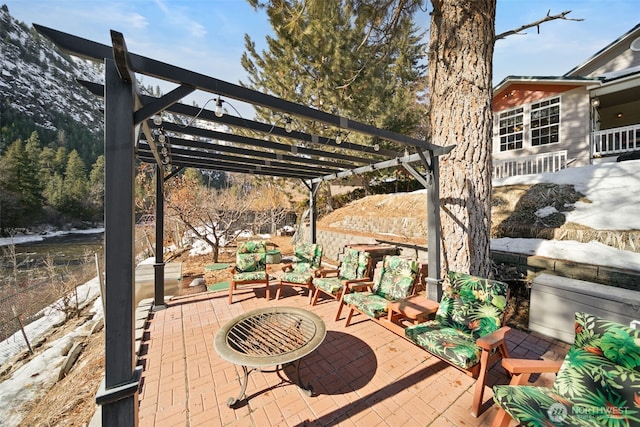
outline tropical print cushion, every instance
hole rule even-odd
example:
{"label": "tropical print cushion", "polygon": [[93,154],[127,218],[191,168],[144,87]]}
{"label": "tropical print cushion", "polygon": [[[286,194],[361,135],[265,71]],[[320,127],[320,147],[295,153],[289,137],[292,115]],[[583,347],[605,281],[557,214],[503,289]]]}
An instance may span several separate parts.
{"label": "tropical print cushion", "polygon": [[623,426],[640,425],[640,331],[618,323],[585,313],[576,313],[575,318],[576,335],[574,343],[568,352],[552,388],[529,386],[494,386],[494,401],[523,426],[559,425],[566,426]]}
{"label": "tropical print cushion", "polygon": [[432,353],[464,369],[468,369],[480,362],[481,348],[475,344],[476,339],[470,334],[465,332],[460,329],[446,326],[436,320],[433,320],[411,326],[405,329],[405,336],[412,341]]}
{"label": "tropical print cushion", "polygon": [[260,253],[238,253],[236,256],[236,272],[243,272],[266,271],[266,252],[262,252]]}
{"label": "tropical print cushion", "polygon": [[373,292],[357,292],[344,295],[344,303],[352,306],[361,312],[371,317],[379,318],[387,313],[387,301],[408,297],[411,293],[417,275],[418,267],[417,261],[396,256],[386,256],[383,263],[383,269],[373,287]]}
{"label": "tropical print cushion", "polygon": [[369,253],[350,248],[345,249],[338,273],[338,277],[321,277],[312,279],[314,286],[325,293],[332,295],[338,295],[343,289],[346,281],[358,279],[362,279],[367,277],[371,257]]}
{"label": "tropical print cushion", "polygon": [[397,256],[385,256],[383,263],[383,269],[373,287],[373,293],[388,300],[394,300],[410,296],[418,271],[418,265],[417,261]]}
{"label": "tropical print cushion", "polygon": [[328,294],[333,295],[339,294],[344,287],[344,282],[340,278],[336,277],[331,277],[327,278],[313,278],[313,286]]}
{"label": "tropical print cushion", "polygon": [[233,277],[234,282],[239,282],[258,281],[267,280],[267,275],[266,271],[251,271],[247,272],[242,272],[234,274]]}
{"label": "tropical print cushion", "polygon": [[507,303],[508,287],[506,283],[457,272],[449,272],[443,286],[443,293],[438,310],[434,319],[441,324],[454,328],[462,332],[470,334],[476,339],[498,330],[502,324]]}
{"label": "tropical print cushion", "polygon": [[246,242],[241,242],[238,246],[237,250],[237,254],[251,253],[255,253],[266,252],[267,248],[266,241],[244,241]]}
{"label": "tropical print cushion", "polygon": [[311,283],[313,276],[310,272],[302,272],[292,271],[283,273],[281,279],[283,282],[292,283],[304,284]]}
{"label": "tropical print cushion", "polygon": [[296,245],[294,253],[295,257],[297,261],[294,264],[304,263],[311,268],[318,268],[320,267],[323,249],[321,245],[317,244],[304,243]]}
{"label": "tropical print cushion", "polygon": [[464,369],[470,368],[479,362],[481,350],[476,344],[477,339],[501,328],[507,301],[508,287],[506,283],[455,272],[449,272],[443,286],[443,296],[434,320],[408,327],[404,332],[407,338],[434,354]]}

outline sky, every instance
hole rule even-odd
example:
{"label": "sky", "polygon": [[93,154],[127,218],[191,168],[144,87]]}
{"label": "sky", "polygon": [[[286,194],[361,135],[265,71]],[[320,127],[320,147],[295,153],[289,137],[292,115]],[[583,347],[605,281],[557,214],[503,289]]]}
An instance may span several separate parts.
{"label": "sky", "polygon": [[[94,41],[110,45],[110,29],[124,34],[129,51],[236,84],[248,80],[240,62],[244,47],[244,38],[247,34],[256,44],[258,51],[266,48],[265,37],[272,32],[265,14],[252,8],[243,0],[0,0],[1,4],[6,4],[13,17],[29,25],[36,23]],[[501,33],[538,20],[548,13],[555,14],[571,9],[569,17],[585,19],[581,22],[569,21],[554,21],[541,25],[539,35],[535,28],[496,43],[494,59],[494,85],[509,75],[528,76],[560,76],[585,61],[598,51],[640,23],[640,9],[636,0],[497,0],[496,33]],[[417,24],[427,31],[429,24],[429,13],[432,9],[429,2],[429,9],[417,16]],[[145,85],[157,83],[152,80],[142,80]],[[207,100],[194,99],[200,106]],[[165,93],[173,88],[162,88]]]}

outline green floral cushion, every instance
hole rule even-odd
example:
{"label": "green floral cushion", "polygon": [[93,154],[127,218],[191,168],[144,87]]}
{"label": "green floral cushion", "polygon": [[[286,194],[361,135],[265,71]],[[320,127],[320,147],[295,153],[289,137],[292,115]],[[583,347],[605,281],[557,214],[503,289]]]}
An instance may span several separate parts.
{"label": "green floral cushion", "polygon": [[623,426],[640,425],[640,331],[587,313],[575,313],[575,340],[565,359],[552,388],[529,386],[512,386],[504,385],[494,386],[494,401],[523,426],[542,426],[551,425],[574,426]]}
{"label": "green floral cushion", "polygon": [[308,272],[302,272],[292,271],[283,273],[281,280],[284,282],[291,283],[306,284],[311,282],[313,278],[312,273]]}
{"label": "green floral cushion", "polygon": [[449,272],[443,287],[443,296],[434,320],[408,327],[405,331],[406,337],[428,351],[464,369],[468,369],[478,363],[482,351],[476,344],[477,339],[501,328],[507,301],[508,287],[506,283],[455,272]]}
{"label": "green floral cushion", "polygon": [[312,283],[315,287],[328,294],[333,295],[339,294],[345,286],[345,281],[365,278],[368,272],[370,261],[370,254],[366,252],[362,252],[351,248],[346,248],[339,268],[338,277],[314,278]]}
{"label": "green floral cushion", "polygon": [[236,282],[259,281],[263,280],[267,280],[267,275],[266,271],[250,271],[248,272],[243,272],[237,273],[233,275],[233,280]]}
{"label": "green floral cushion", "polygon": [[294,266],[301,263],[306,265],[309,269],[312,268],[319,268],[321,264],[321,261],[323,249],[321,245],[317,244],[304,243],[296,245],[294,253],[297,262],[294,263]]}
{"label": "green floral cushion", "polygon": [[236,272],[243,272],[266,271],[266,253],[242,253],[236,255]]}
{"label": "green floral cushion", "polygon": [[266,252],[267,248],[266,241],[246,241],[242,242],[238,245],[237,254],[252,253],[257,253]]}
{"label": "green floral cushion", "polygon": [[240,243],[237,250],[235,272],[240,273],[259,271],[266,271],[266,263],[267,247],[265,241],[246,241]]}
{"label": "green floral cushion", "polygon": [[408,297],[411,293],[418,271],[418,265],[416,261],[395,256],[386,256],[383,263],[383,269],[378,277],[378,281],[374,283],[373,292],[357,292],[344,295],[344,303],[352,306],[361,312],[371,317],[379,318],[385,315],[387,311],[387,301]]}

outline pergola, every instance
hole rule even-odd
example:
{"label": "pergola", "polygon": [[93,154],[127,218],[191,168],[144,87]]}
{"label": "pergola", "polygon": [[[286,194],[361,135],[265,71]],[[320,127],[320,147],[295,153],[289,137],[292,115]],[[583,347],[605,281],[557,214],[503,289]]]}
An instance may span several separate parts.
{"label": "pergola", "polygon": [[[79,81],[93,93],[104,97],[105,211],[105,377],[95,401],[102,406],[102,425],[137,425],[137,397],[141,367],[136,366],[134,326],[135,269],[134,236],[135,219],[134,186],[136,161],[153,163],[156,170],[156,244],[154,309],[164,308],[163,213],[163,183],[184,167],[300,179],[310,191],[311,239],[315,243],[315,195],[320,184],[324,181],[401,165],[427,189],[428,261],[427,296],[434,300],[440,300],[440,235],[438,179],[439,157],[451,151],[453,146],[443,147],[279,98],[128,52],[123,34],[111,31],[112,47],[34,24],[35,29],[68,54],[104,63],[104,84]],[[280,118],[275,125],[246,119],[223,113],[220,107],[229,100],[237,100],[270,110]],[[161,97],[143,95],[137,86],[137,74],[176,84],[176,88]],[[377,142],[372,146],[343,142],[344,137],[353,134],[367,135],[374,141],[386,140],[406,147],[402,153],[379,148]],[[196,90],[210,94],[216,105],[214,110],[191,106],[178,102]],[[322,134],[306,133],[290,128],[291,123],[298,120],[316,124]],[[163,111],[184,119],[183,123],[158,120]]]}

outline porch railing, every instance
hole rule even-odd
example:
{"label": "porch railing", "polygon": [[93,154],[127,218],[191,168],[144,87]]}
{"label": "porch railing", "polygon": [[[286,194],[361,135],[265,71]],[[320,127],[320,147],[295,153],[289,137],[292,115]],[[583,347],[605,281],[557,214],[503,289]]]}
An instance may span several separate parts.
{"label": "porch railing", "polygon": [[591,145],[591,153],[592,157],[601,157],[633,151],[640,150],[640,124],[609,129],[592,132]]}
{"label": "porch railing", "polygon": [[567,150],[539,154],[537,155],[525,156],[507,160],[494,160],[493,165],[493,178],[504,178],[512,176],[554,172],[563,169],[567,167]]}

